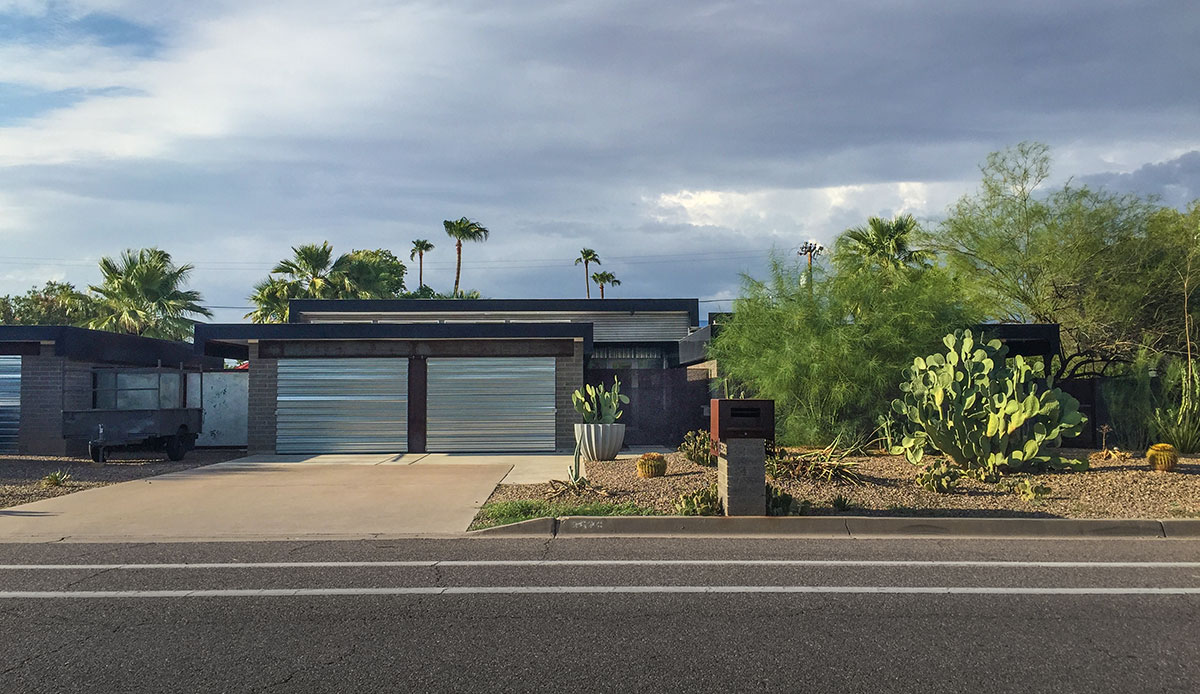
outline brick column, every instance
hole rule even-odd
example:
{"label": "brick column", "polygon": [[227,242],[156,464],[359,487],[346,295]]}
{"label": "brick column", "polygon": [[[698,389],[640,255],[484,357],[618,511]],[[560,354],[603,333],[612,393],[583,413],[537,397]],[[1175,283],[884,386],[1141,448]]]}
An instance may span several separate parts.
{"label": "brick column", "polygon": [[572,394],[583,386],[583,342],[577,339],[574,343],[573,355],[569,357],[563,356],[556,357],[556,393],[555,397],[556,407],[556,448],[560,450],[573,450],[575,445],[574,424],[582,422],[582,418],[575,410],[571,400]]}
{"label": "brick column", "polygon": [[730,439],[721,444],[721,455],[718,460],[718,490],[727,516],[743,515],[761,516],[766,514],[765,475],[765,441],[761,439]]}
{"label": "brick column", "polygon": [[274,453],[276,446],[276,416],[278,363],[276,359],[258,358],[258,344],[250,344],[249,349],[248,415],[248,453]]}
{"label": "brick column", "polygon": [[87,454],[86,440],[64,441],[62,423],[63,410],[83,410],[92,408],[92,363],[76,362],[54,355],[52,346],[43,346],[43,354],[22,356],[21,377],[21,409],[18,433],[18,449],[20,453],[30,455],[62,455],[83,456]]}

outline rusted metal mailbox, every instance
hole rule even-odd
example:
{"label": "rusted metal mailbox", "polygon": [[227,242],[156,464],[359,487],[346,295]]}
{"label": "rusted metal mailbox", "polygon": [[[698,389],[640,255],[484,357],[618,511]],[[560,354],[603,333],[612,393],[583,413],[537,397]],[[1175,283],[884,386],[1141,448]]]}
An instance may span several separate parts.
{"label": "rusted metal mailbox", "polygon": [[710,404],[711,418],[711,436],[714,442],[727,441],[731,439],[761,439],[774,442],[775,435],[774,400],[757,399],[712,399]]}

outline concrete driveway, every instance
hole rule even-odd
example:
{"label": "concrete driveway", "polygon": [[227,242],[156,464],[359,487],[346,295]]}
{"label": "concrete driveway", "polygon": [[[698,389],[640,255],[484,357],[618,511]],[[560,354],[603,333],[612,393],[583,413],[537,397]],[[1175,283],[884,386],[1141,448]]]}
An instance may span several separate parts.
{"label": "concrete driveway", "polygon": [[0,510],[0,542],[79,541],[130,541],[134,542],[220,540],[347,539],[456,534],[465,531],[477,511],[513,466],[504,462],[414,465],[398,456],[341,456],[283,462],[240,460],[88,490],[56,498]]}

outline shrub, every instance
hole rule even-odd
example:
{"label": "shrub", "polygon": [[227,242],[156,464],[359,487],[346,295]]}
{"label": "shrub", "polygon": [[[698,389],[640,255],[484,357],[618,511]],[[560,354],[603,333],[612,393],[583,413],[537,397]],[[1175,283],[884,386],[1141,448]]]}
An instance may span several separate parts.
{"label": "shrub", "polygon": [[790,494],[775,486],[768,483],[766,486],[766,514],[769,516],[784,516],[791,515],[795,502],[794,498]]}
{"label": "shrub", "polygon": [[704,466],[711,467],[717,465],[717,456],[712,453],[713,445],[710,432],[704,430],[688,431],[677,450],[694,463]]}
{"label": "shrub", "polygon": [[1189,363],[1181,358],[1166,363],[1162,398],[1163,404],[1156,408],[1151,419],[1151,427],[1159,439],[1171,444],[1181,453],[1186,454],[1200,452],[1200,362]]}
{"label": "shrub", "polygon": [[773,477],[779,479],[809,479],[831,483],[847,482],[853,484],[860,484],[862,480],[857,471],[857,463],[847,459],[853,451],[847,449],[837,449],[835,443],[821,450],[802,453],[794,453],[782,448],[778,449],[775,455],[766,460],[766,471]]}
{"label": "shrub", "polygon": [[696,516],[714,516],[723,514],[723,508],[715,482],[708,487],[689,493],[683,493],[675,503],[674,510],[675,515]]}
{"label": "shrub", "polygon": [[840,494],[834,496],[831,501],[831,506],[835,512],[844,512],[854,507],[853,502],[846,496]]}
{"label": "shrub", "polygon": [[59,487],[64,485],[71,480],[71,475],[67,472],[60,469],[48,474],[42,478],[41,483],[43,486],[52,487]]}
{"label": "shrub", "polygon": [[892,402],[894,410],[908,421],[897,453],[902,451],[913,465],[920,463],[928,447],[946,454],[955,466],[982,479],[993,480],[1005,472],[1032,472],[1079,468],[1080,463],[1065,463],[1052,448],[1064,437],[1078,435],[1086,418],[1078,411],[1078,401],[1057,389],[1041,388],[1042,367],[1016,355],[1011,368],[1006,364],[1007,350],[997,339],[979,346],[971,332],[956,332],[943,338],[948,352],[915,359],[900,387],[903,397]]}

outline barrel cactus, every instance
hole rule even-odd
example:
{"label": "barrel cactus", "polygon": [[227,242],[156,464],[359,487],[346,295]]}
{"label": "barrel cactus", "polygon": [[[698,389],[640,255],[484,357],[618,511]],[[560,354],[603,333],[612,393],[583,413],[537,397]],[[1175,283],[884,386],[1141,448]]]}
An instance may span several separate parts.
{"label": "barrel cactus", "polygon": [[1175,447],[1169,444],[1159,443],[1151,446],[1147,452],[1146,456],[1152,470],[1163,472],[1169,472],[1174,471],[1178,463],[1178,453]]}
{"label": "barrel cactus", "polygon": [[643,478],[662,477],[666,474],[667,464],[667,459],[661,454],[652,452],[641,455],[637,462],[637,473],[638,477]]}
{"label": "barrel cactus", "polygon": [[1043,368],[1016,355],[1008,364],[1006,347],[996,340],[980,344],[970,331],[958,331],[945,337],[946,353],[916,359],[906,373],[907,381],[900,386],[903,396],[892,403],[904,431],[892,453],[903,453],[912,464],[920,465],[927,450],[940,451],[957,467],[982,479],[994,480],[1006,472],[1031,472],[1078,467],[1084,464],[1064,462],[1053,449],[1063,438],[1079,434],[1086,419],[1079,411],[1077,400],[1058,389],[1042,386]]}

